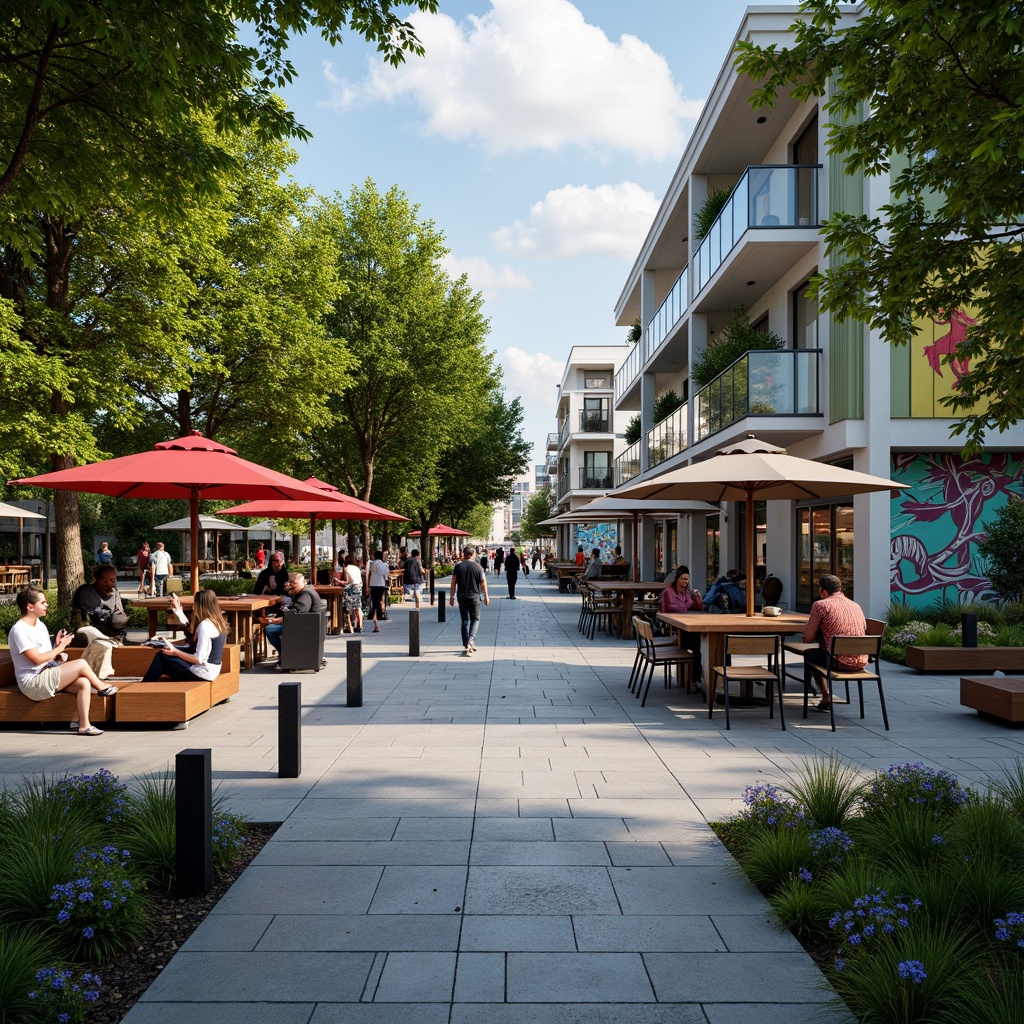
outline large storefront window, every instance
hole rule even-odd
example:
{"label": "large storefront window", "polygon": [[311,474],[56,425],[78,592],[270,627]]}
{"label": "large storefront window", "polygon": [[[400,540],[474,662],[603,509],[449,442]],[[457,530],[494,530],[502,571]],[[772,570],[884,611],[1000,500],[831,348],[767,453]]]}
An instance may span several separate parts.
{"label": "large storefront window", "polygon": [[854,530],[852,505],[836,503],[801,507],[797,509],[799,537],[798,542],[798,582],[797,609],[807,611],[818,596],[817,580],[824,574],[835,574],[841,579],[845,593],[852,598],[854,585],[853,564]]}

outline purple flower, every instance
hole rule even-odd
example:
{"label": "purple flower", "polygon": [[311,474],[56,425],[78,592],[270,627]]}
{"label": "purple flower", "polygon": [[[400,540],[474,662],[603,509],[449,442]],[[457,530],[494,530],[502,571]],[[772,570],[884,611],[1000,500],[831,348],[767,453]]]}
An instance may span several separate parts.
{"label": "purple flower", "polygon": [[83,936],[87,939],[92,939],[94,936],[94,929],[91,927],[85,927],[82,932]]}
{"label": "purple flower", "polygon": [[917,960],[907,960],[898,963],[898,975],[901,979],[910,980],[915,984],[920,985],[928,977],[923,964]]}

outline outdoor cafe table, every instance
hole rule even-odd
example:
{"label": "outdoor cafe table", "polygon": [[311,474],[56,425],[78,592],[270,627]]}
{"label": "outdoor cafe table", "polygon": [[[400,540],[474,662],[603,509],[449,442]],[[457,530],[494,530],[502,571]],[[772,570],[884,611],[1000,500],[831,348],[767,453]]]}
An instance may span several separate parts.
{"label": "outdoor cafe table", "polygon": [[0,566],[0,592],[13,592],[24,586],[28,586],[30,579],[30,566]]}
{"label": "outdoor cafe table", "polygon": [[314,588],[319,596],[325,599],[328,607],[328,622],[327,631],[329,635],[336,635],[342,632],[342,596],[346,588],[339,585],[316,585]]}
{"label": "outdoor cafe table", "polygon": [[[807,614],[785,610],[778,616],[765,616],[759,613],[752,616],[732,613],[719,614],[692,611],[684,613],[658,613],[659,620],[675,629],[701,634],[703,663],[706,672],[710,674],[714,666],[723,665],[724,651],[724,639],[727,634],[760,634],[785,636],[803,632],[809,618]],[[715,690],[714,686],[708,684],[707,689],[709,707],[712,702]]]}
{"label": "outdoor cafe table", "polygon": [[589,589],[602,595],[615,592],[621,594],[622,622],[622,638],[631,640],[633,636],[632,621],[632,611],[636,595],[651,592],[659,593],[665,589],[667,583],[651,581],[647,582],[610,579],[594,579],[587,581]]}
{"label": "outdoor cafe table", "polygon": [[[241,646],[242,669],[250,669],[255,663],[255,654],[253,640],[253,613],[276,605],[280,600],[279,596],[255,595],[246,595],[237,597],[222,597],[218,599],[219,605],[229,623],[235,642]],[[150,637],[156,633],[158,611],[167,611],[170,607],[170,597],[152,597],[132,601],[133,605],[147,608],[148,614],[148,630]],[[193,600],[192,595],[179,595],[181,606],[187,612],[191,611]]]}

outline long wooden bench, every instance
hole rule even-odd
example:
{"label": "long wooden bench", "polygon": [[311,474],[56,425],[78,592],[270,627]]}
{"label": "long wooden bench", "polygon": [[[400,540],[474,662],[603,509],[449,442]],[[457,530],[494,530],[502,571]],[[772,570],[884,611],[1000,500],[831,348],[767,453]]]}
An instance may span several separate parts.
{"label": "long wooden bench", "polygon": [[998,670],[1019,672],[1024,671],[1024,647],[984,646],[970,648],[958,647],[908,645],[906,649],[906,665],[921,672],[981,672]]}
{"label": "long wooden bench", "polygon": [[[90,719],[95,722],[184,723],[239,692],[240,649],[238,645],[225,644],[221,673],[213,682],[203,680],[140,682],[155,654],[155,649],[145,646],[121,646],[112,651],[115,677],[109,681],[120,688],[114,696],[106,698],[93,694],[90,705]],[[78,719],[75,695],[60,692],[51,699],[37,702],[25,697],[17,687],[9,649],[0,647],[0,723],[69,722]],[[81,657],[82,649],[68,648],[69,658]]]}
{"label": "long wooden bench", "polygon": [[1024,725],[1024,678],[998,677],[987,677],[983,678],[960,678],[960,705],[977,710],[980,717],[993,719],[1015,725]]}

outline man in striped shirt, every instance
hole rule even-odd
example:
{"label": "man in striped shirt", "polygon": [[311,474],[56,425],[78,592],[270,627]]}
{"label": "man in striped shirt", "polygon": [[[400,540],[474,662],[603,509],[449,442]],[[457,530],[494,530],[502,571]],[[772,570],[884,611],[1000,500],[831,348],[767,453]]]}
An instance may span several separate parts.
{"label": "man in striped shirt", "polygon": [[[826,574],[819,579],[819,599],[812,606],[807,625],[803,635],[804,642],[819,642],[819,648],[807,651],[804,656],[806,677],[805,685],[809,685],[811,673],[809,665],[817,665],[827,669],[831,657],[830,649],[833,636],[863,636],[867,633],[865,617],[859,605],[843,594],[841,580],[836,575]],[[844,668],[855,669],[863,668],[867,663],[867,656],[840,656],[836,659]],[[821,679],[822,698],[816,710],[829,712],[831,697],[828,691],[826,681]]]}

